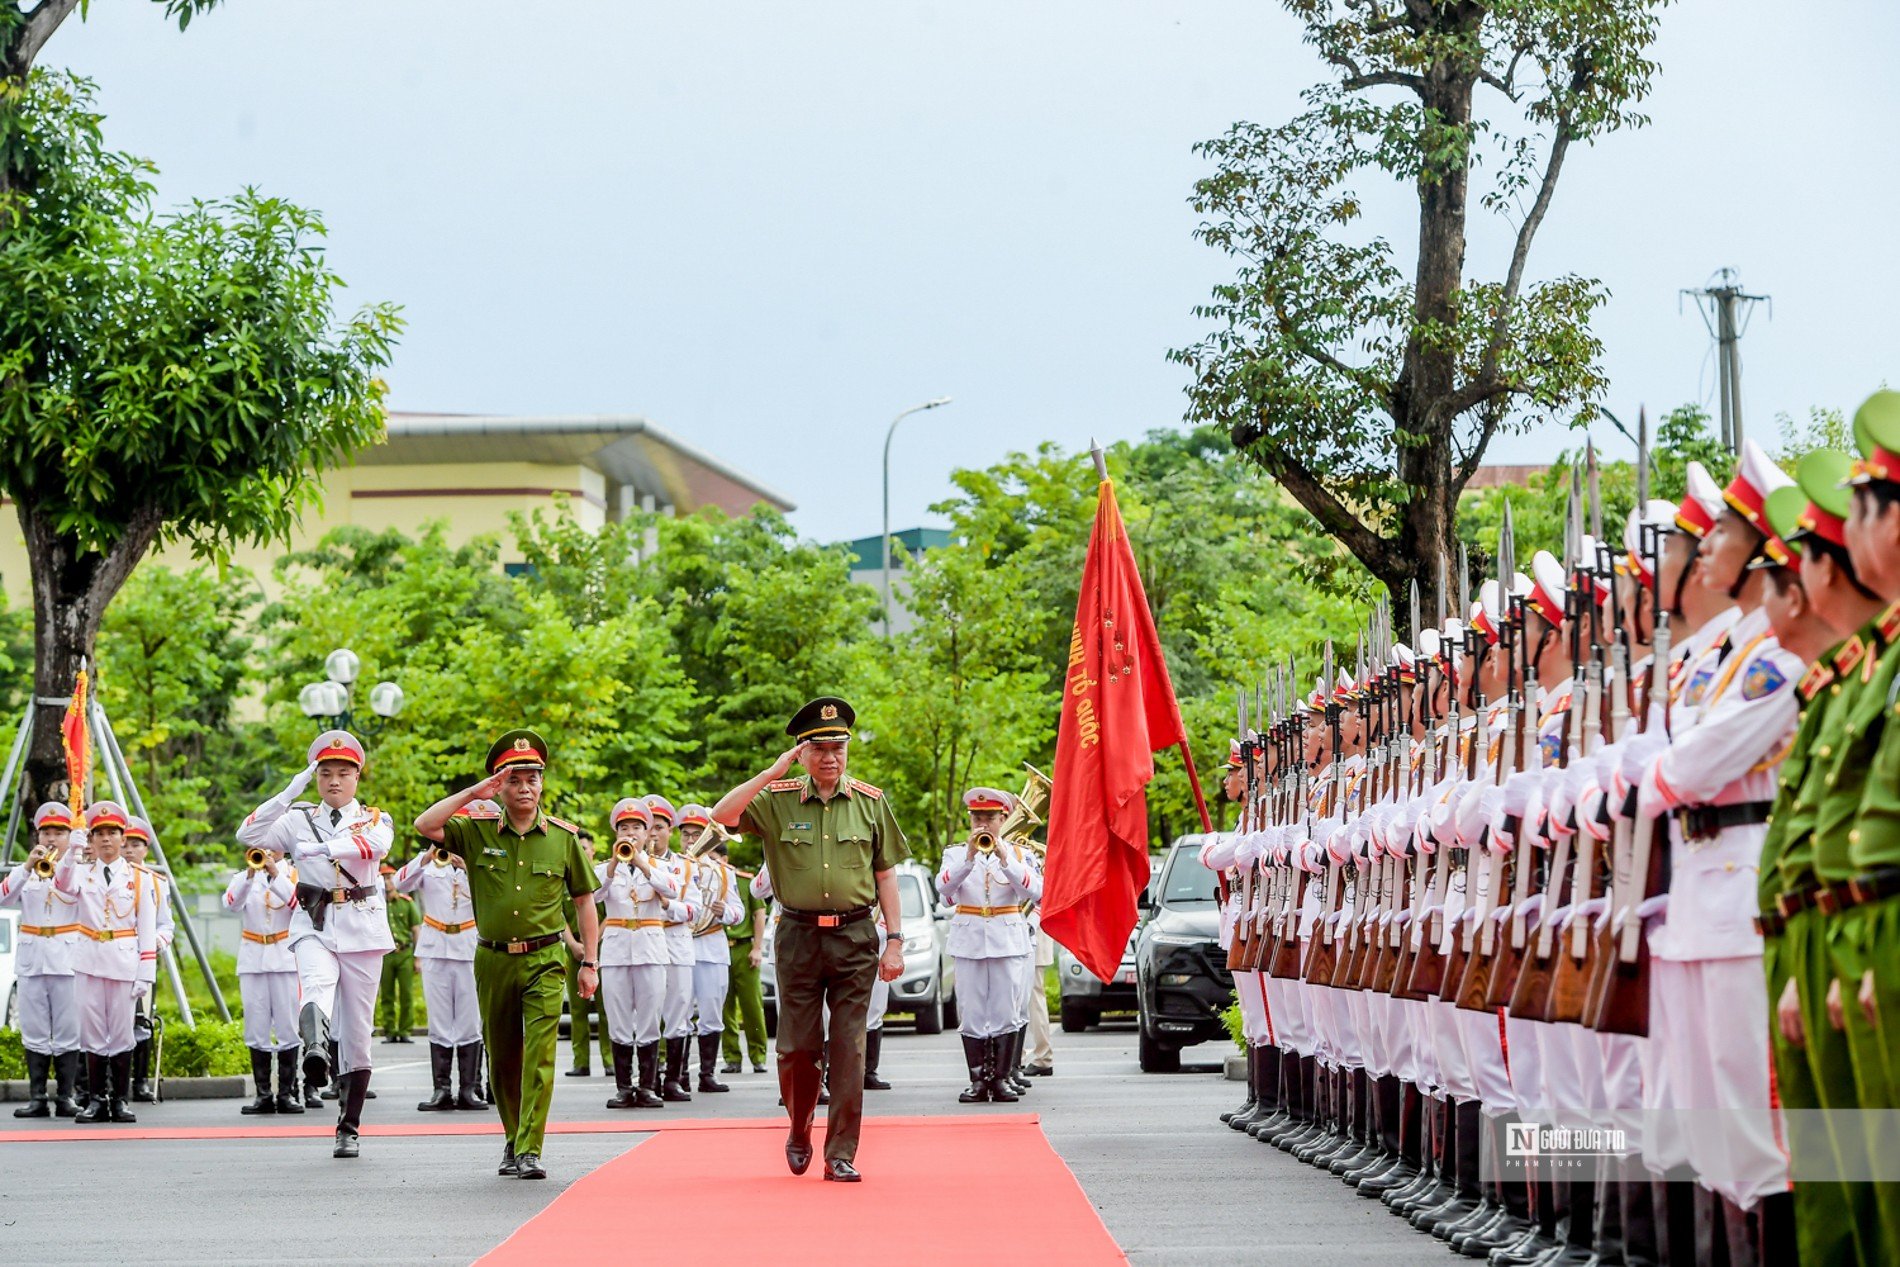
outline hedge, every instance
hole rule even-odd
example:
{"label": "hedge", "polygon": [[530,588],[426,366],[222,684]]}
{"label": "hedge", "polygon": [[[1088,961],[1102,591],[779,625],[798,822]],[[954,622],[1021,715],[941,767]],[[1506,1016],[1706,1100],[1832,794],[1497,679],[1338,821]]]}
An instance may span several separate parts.
{"label": "hedge", "polygon": [[[242,1023],[201,1020],[195,1029],[172,1020],[167,1022],[163,1045],[161,1075],[169,1077],[244,1075],[250,1070],[248,1049],[243,1044]],[[26,1075],[23,1044],[18,1030],[0,1029],[0,1079],[24,1079]]]}

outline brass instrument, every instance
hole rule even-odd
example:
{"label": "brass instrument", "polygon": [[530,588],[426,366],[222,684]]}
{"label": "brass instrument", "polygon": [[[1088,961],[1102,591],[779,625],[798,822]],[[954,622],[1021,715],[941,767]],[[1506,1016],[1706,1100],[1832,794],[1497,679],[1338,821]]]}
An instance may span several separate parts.
{"label": "brass instrument", "polygon": [[57,849],[42,855],[33,865],[33,873],[40,878],[49,880],[53,876],[63,851]]}
{"label": "brass instrument", "polygon": [[631,863],[640,848],[632,841],[624,839],[616,840],[613,849],[613,856],[618,860],[624,863]]}
{"label": "brass instrument", "polygon": [[706,856],[716,846],[721,843],[729,844],[735,837],[722,824],[710,819],[693,845],[684,851],[688,857],[696,861]]}
{"label": "brass instrument", "polygon": [[432,861],[437,864],[446,866],[452,864],[453,854],[443,846],[438,845],[431,850]]}
{"label": "brass instrument", "polygon": [[254,846],[247,849],[244,856],[245,864],[248,869],[254,871],[265,869],[269,864],[268,852],[264,848]]}
{"label": "brass instrument", "polygon": [[1034,829],[1043,825],[1053,792],[1053,781],[1033,766],[1025,763],[1028,777],[1023,790],[997,833],[1002,839],[1032,850],[1040,856],[1046,852],[1046,845],[1032,839]]}
{"label": "brass instrument", "polygon": [[977,831],[972,838],[972,847],[977,854],[990,855],[995,852],[997,843],[997,834],[987,831]]}

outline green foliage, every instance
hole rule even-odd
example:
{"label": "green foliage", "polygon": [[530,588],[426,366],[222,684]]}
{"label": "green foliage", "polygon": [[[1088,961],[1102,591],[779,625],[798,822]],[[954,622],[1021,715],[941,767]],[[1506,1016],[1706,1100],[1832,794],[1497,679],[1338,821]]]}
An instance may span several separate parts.
{"label": "green foliage", "polygon": [[1221,1011],[1221,1019],[1235,1047],[1244,1052],[1246,1048],[1243,1015],[1237,999]]}
{"label": "green foliage", "polygon": [[168,1021],[164,1031],[160,1073],[165,1077],[194,1077],[244,1075],[250,1071],[249,1053],[244,1043],[242,1021],[220,1022],[213,1016],[199,1016],[195,1027]]}
{"label": "green foliage", "polygon": [[0,1027],[0,1079],[17,1080],[26,1078],[23,1042],[19,1031]]}

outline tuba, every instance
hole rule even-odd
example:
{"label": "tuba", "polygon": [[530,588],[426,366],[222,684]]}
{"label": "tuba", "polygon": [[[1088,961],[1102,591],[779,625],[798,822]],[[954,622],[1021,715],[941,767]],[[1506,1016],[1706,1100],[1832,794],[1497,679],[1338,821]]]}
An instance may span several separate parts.
{"label": "tuba", "polygon": [[696,861],[704,858],[719,843],[729,843],[736,838],[721,824],[716,821],[709,819],[706,826],[692,846],[684,851],[688,857]]}
{"label": "tuba", "polygon": [[1044,824],[1053,789],[1053,781],[1033,766],[1025,763],[1028,776],[1023,790],[997,833],[1003,840],[1030,849],[1040,855],[1045,852],[1046,846],[1035,841],[1032,837],[1033,830]]}

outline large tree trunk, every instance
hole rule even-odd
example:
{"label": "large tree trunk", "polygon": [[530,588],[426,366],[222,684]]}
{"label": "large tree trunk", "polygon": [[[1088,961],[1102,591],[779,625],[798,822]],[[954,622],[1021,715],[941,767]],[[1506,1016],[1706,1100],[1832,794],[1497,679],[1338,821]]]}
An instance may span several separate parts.
{"label": "large tree trunk", "polygon": [[146,507],[134,512],[125,535],[104,553],[81,549],[74,537],[58,532],[49,518],[24,499],[16,507],[27,544],[34,600],[35,661],[32,740],[26,756],[21,795],[27,805],[67,798],[67,772],[61,738],[61,721],[82,660],[90,660],[106,608],[155,539],[162,520],[156,508]]}

